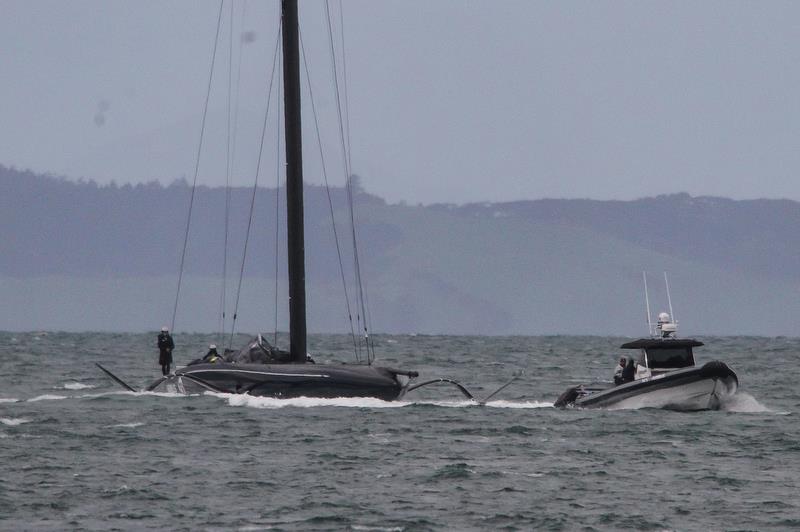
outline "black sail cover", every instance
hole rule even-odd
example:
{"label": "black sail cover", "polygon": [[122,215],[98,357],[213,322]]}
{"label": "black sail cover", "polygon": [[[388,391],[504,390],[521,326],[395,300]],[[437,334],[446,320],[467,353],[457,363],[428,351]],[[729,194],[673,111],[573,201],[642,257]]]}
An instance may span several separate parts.
{"label": "black sail cover", "polygon": [[290,353],[272,346],[264,337],[262,334],[258,334],[239,351],[231,354],[226,357],[228,362],[244,364],[282,364],[291,362]]}

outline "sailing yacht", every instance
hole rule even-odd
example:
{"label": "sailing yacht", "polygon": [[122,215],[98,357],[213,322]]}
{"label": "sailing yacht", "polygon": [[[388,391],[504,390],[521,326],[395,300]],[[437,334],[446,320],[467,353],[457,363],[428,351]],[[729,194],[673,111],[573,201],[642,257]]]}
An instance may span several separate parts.
{"label": "sailing yacht", "polygon": [[[281,17],[283,53],[284,129],[286,152],[286,179],[290,336],[290,347],[288,352],[275,349],[260,335],[237,353],[227,355],[222,362],[193,364],[177,369],[174,373],[155,380],[144,390],[189,393],[208,391],[280,398],[311,397],[315,398],[368,397],[390,401],[403,397],[405,393],[426,385],[441,382],[453,384],[467,397],[472,399],[472,395],[458,383],[445,378],[412,384],[418,372],[378,366],[371,363],[328,365],[310,363],[307,349],[304,234],[303,215],[303,182],[298,12],[296,0],[283,0]],[[126,389],[136,391],[104,367],[97,366]]]}

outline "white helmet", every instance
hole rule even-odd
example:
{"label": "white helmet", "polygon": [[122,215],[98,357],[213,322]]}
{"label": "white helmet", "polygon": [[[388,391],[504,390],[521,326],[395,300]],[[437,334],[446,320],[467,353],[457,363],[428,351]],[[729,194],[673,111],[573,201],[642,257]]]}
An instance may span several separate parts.
{"label": "white helmet", "polygon": [[169,330],[167,326],[163,326],[161,329],[162,332],[168,332]]}
{"label": "white helmet", "polygon": [[214,344],[210,344],[209,347],[209,349],[214,349],[214,350],[218,347]]}

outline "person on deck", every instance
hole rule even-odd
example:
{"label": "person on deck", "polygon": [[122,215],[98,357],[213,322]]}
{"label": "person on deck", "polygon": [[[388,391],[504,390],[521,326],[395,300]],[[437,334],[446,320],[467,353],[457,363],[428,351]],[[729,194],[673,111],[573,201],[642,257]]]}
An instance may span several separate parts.
{"label": "person on deck", "polygon": [[220,356],[217,351],[217,346],[214,344],[210,344],[208,353],[203,357],[202,361],[206,363],[214,363],[222,360]]}
{"label": "person on deck", "polygon": [[157,343],[159,350],[159,363],[162,369],[162,375],[168,375],[170,372],[170,367],[173,361],[172,354],[174,347],[174,342],[169,332],[168,327],[164,326],[159,334]]}
{"label": "person on deck", "polygon": [[615,385],[618,385],[624,383],[623,378],[623,372],[627,365],[627,361],[626,357],[621,357],[618,365],[615,370],[614,377],[614,381]]}
{"label": "person on deck", "polygon": [[633,381],[635,378],[635,366],[633,358],[629,358],[627,363],[621,374],[622,379],[622,383],[627,383]]}

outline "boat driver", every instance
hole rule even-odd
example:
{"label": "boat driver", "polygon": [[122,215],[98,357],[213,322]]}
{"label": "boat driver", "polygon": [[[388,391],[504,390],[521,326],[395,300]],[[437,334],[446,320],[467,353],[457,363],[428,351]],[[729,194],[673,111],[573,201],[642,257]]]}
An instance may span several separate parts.
{"label": "boat driver", "polygon": [[621,357],[615,371],[614,380],[615,385],[625,384],[634,380],[635,370],[633,359],[628,359],[625,357]]}
{"label": "boat driver", "polygon": [[626,357],[621,357],[618,365],[615,370],[614,377],[614,384],[617,385],[624,383],[623,378],[623,371],[627,364],[627,360]]}

